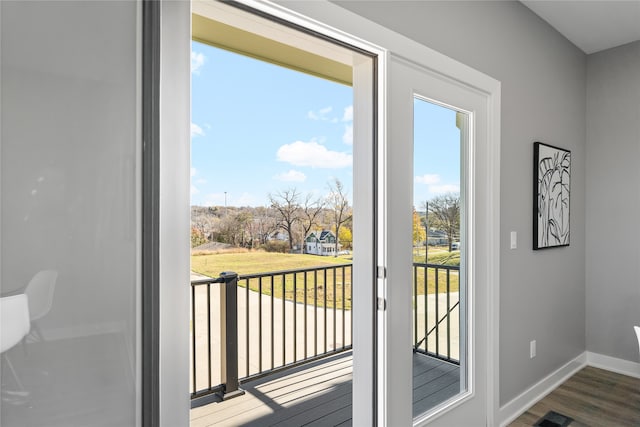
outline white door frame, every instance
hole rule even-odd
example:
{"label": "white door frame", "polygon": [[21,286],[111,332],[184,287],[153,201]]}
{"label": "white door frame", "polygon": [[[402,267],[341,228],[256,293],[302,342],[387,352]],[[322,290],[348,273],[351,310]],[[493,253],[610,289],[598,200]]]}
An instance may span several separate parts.
{"label": "white door frame", "polygon": [[[378,91],[379,173],[385,175],[384,152],[386,148],[387,96],[388,66],[390,53],[408,60],[423,68],[443,77],[462,87],[471,88],[485,95],[488,115],[485,152],[482,158],[484,175],[475,182],[482,188],[489,212],[485,212],[483,223],[476,223],[476,228],[484,230],[483,241],[477,242],[476,251],[482,251],[486,254],[487,264],[483,265],[476,278],[487,286],[487,342],[486,366],[487,374],[487,425],[495,425],[499,407],[499,328],[500,216],[500,134],[501,86],[500,82],[478,71],[414,41],[338,6],[324,1],[284,3],[287,7],[294,8],[295,13],[274,4],[255,1],[245,1],[249,5],[287,19],[296,19],[299,24],[341,40],[347,40],[351,43],[361,40],[363,49],[378,53]],[[378,386],[378,402],[384,402],[378,409],[378,425],[389,424],[384,409],[386,397],[384,387]],[[357,421],[356,405],[364,405],[366,402],[358,402],[358,390],[354,387],[354,426]],[[385,204],[385,194],[378,194],[378,212],[383,215]],[[378,240],[378,260],[384,260],[385,242]],[[384,296],[384,278],[378,279],[378,296]],[[384,325],[387,313],[378,311],[378,325]],[[383,221],[378,221],[378,239],[385,234]],[[384,362],[378,365],[378,378],[385,378]],[[384,339],[386,332],[382,326],[377,332],[377,339]],[[378,183],[378,191],[385,187]]]}
{"label": "white door frame", "polygon": [[[483,281],[488,285],[488,362],[487,401],[488,425],[495,424],[499,401],[498,378],[499,355],[498,324],[499,294],[500,168],[500,82],[412,40],[326,1],[302,2],[284,2],[286,8],[275,3],[253,0],[239,0],[248,6],[378,55],[377,108],[378,162],[377,173],[383,176],[385,172],[383,155],[386,144],[388,57],[390,52],[409,59],[427,69],[486,94],[489,114],[486,166],[487,173],[482,184],[486,189],[486,197],[493,214],[485,223],[477,225],[486,229],[486,241],[482,243],[489,261],[483,271]],[[160,375],[163,379],[160,392],[160,404],[166,409],[161,415],[161,424],[172,425],[166,411],[181,415],[188,402],[188,383],[184,368],[187,355],[176,357],[175,348],[181,348],[188,340],[188,331],[184,328],[171,336],[163,334],[163,343],[160,347]],[[385,425],[384,404],[380,405],[376,420],[369,417],[373,403],[371,388],[365,389],[374,379],[358,381],[360,373],[372,373],[374,365],[371,358],[359,357],[354,351],[354,382],[353,403],[354,425]],[[178,74],[185,77],[176,81],[188,81],[189,72],[187,62],[182,66],[186,44],[184,23],[187,19],[183,2],[175,2],[177,7],[171,9],[163,18],[167,23],[162,35],[164,64],[172,63],[172,59],[179,59],[181,65]],[[354,322],[362,322],[360,327],[369,327],[370,333],[359,335],[360,342],[356,344],[363,349],[372,349],[376,340],[384,336],[385,331],[380,327],[375,336],[372,321],[376,315],[373,300],[371,305],[354,312]],[[163,296],[175,282],[176,272],[189,271],[189,257],[172,258],[172,269],[160,271],[160,292]],[[161,306],[160,325],[182,325],[189,305],[182,299],[182,303],[164,311]],[[160,229],[161,257],[168,256],[172,248],[182,248],[184,239],[169,230]],[[160,187],[160,201],[188,200],[188,185],[184,187],[185,195],[174,185]],[[180,217],[180,224],[188,223],[181,204],[165,202],[160,207],[164,218]],[[179,144],[161,145],[162,158],[184,158],[189,149],[181,149]],[[378,183],[377,190],[371,197],[377,204],[379,215],[384,215],[385,195],[382,191],[383,186]],[[187,155],[180,164],[172,163],[173,171],[188,179],[189,163]],[[177,94],[176,82],[162,79],[160,92]],[[171,111],[188,111],[188,103],[181,99],[170,106],[163,104]],[[382,268],[384,242],[377,242],[377,265]],[[369,290],[355,290],[353,299],[371,298]],[[377,402],[385,402],[384,384],[377,384]],[[188,119],[179,121],[181,133],[188,136],[189,123]],[[160,140],[169,140],[174,131],[161,129]],[[384,236],[383,220],[376,224],[378,236]],[[383,295],[384,278],[377,280],[379,296]],[[384,364],[378,366],[377,378],[384,378]],[[174,45],[172,37],[179,33],[181,46]],[[386,314],[378,310],[377,319],[384,321]],[[174,411],[179,400],[181,411]],[[364,272],[373,278],[374,271]],[[361,167],[374,168],[372,163]],[[178,23],[179,29],[171,28]]]}
{"label": "white door frame", "polygon": [[411,329],[412,237],[411,224],[413,199],[414,129],[414,100],[418,98],[466,113],[469,118],[468,135],[461,135],[466,142],[461,148],[461,196],[464,215],[461,219],[463,254],[460,270],[460,308],[461,380],[466,384],[457,395],[413,419],[415,426],[432,422],[436,425],[478,425],[478,421],[489,418],[487,399],[488,381],[486,368],[489,340],[487,336],[488,320],[488,285],[484,268],[491,262],[486,252],[487,231],[484,225],[493,220],[492,209],[486,197],[486,178],[490,172],[487,168],[488,118],[486,94],[452,80],[394,54],[391,59],[388,103],[389,113],[388,131],[389,139],[386,156],[388,175],[384,181],[388,197],[385,221],[387,229],[387,255],[385,262],[388,269],[386,290],[387,311],[382,329],[385,334],[385,345],[378,350],[385,358],[388,400],[387,424],[409,425],[412,419],[412,374]]}

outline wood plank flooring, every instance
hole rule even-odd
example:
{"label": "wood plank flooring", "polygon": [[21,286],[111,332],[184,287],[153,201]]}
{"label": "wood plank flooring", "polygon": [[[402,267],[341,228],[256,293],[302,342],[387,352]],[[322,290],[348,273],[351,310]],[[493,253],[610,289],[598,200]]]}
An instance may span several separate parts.
{"label": "wood plank flooring", "polygon": [[592,367],[585,367],[511,423],[510,427],[519,427],[532,426],[549,411],[554,411],[575,419],[569,426],[574,427],[588,426],[593,427],[611,427],[640,426],[640,379],[627,376]]}
{"label": "wood plank flooring", "polygon": [[[352,360],[351,351],[343,354],[335,356],[244,384],[245,395],[223,402],[217,402],[191,410],[191,427],[224,426],[352,426],[351,394],[352,390]],[[414,357],[414,414],[420,413],[458,393],[459,387],[459,367],[417,353]]]}

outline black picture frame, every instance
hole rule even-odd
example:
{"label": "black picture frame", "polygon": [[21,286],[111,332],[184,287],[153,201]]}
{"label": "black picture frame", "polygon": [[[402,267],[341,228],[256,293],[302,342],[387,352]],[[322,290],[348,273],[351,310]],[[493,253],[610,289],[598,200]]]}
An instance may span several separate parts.
{"label": "black picture frame", "polygon": [[540,142],[534,142],[533,183],[533,250],[570,246],[570,193],[571,171],[571,151]]}

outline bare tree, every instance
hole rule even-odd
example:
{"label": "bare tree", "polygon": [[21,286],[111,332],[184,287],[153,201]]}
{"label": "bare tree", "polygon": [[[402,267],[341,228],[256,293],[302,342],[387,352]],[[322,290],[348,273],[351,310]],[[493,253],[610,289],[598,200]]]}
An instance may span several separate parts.
{"label": "bare tree", "polygon": [[429,225],[433,226],[446,234],[448,242],[449,252],[452,252],[452,243],[459,237],[460,229],[460,198],[458,193],[448,193],[447,194],[435,197],[428,202]]}
{"label": "bare tree", "polygon": [[348,195],[343,185],[340,180],[336,178],[334,181],[329,183],[329,194],[327,197],[327,206],[332,212],[336,235],[335,250],[335,255],[337,256],[339,248],[339,240],[338,238],[341,226],[352,219],[352,212],[348,200]]}
{"label": "bare tree", "polygon": [[254,222],[252,229],[253,231],[253,239],[258,241],[259,244],[266,244],[269,236],[277,230],[277,221],[275,217],[273,209],[264,207],[255,208],[253,223]]}
{"label": "bare tree", "polygon": [[[312,195],[308,194],[305,199],[304,205],[300,208],[300,223],[302,230],[302,237],[304,240],[313,227],[319,225],[319,220],[326,203],[321,199],[312,200]],[[306,253],[306,246],[303,242],[303,253]]]}
{"label": "bare tree", "polygon": [[275,194],[276,195],[269,194],[269,200],[272,208],[276,210],[278,215],[277,226],[288,234],[289,246],[290,251],[293,251],[294,231],[294,227],[300,220],[300,204],[299,206],[300,193],[294,188],[289,189]]}

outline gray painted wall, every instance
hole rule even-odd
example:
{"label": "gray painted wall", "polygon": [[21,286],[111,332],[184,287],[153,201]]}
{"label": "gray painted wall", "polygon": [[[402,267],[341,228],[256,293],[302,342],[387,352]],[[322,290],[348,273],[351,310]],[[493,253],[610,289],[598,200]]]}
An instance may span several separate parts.
{"label": "gray painted wall", "polygon": [[[439,2],[360,1],[337,4],[502,81],[501,227],[500,380],[500,402],[504,404],[541,379],[583,352],[585,348],[585,217],[584,213],[585,111],[586,56],[519,2]],[[572,150],[571,247],[540,251],[532,251],[532,144],[536,140]],[[519,249],[509,250],[509,234],[512,230],[518,233]],[[537,340],[537,358],[529,359],[529,340]]]}
{"label": "gray painted wall", "polygon": [[586,263],[587,351],[638,362],[638,348],[632,325],[640,325],[640,194],[640,170],[638,163],[640,156],[640,41],[591,55],[587,59],[587,107],[586,210],[587,214]]}

